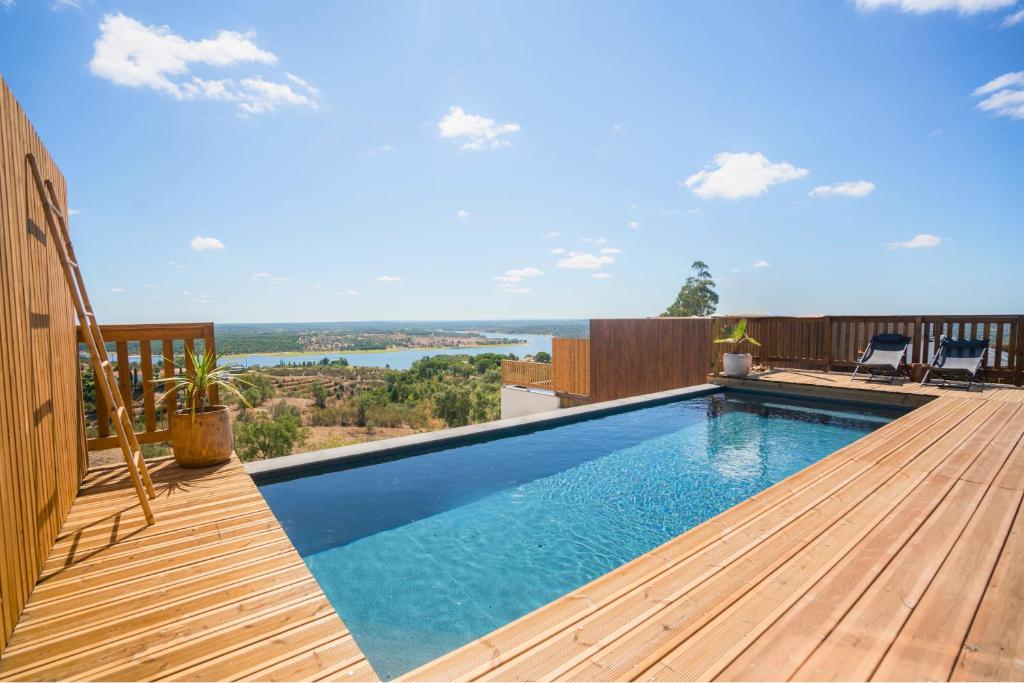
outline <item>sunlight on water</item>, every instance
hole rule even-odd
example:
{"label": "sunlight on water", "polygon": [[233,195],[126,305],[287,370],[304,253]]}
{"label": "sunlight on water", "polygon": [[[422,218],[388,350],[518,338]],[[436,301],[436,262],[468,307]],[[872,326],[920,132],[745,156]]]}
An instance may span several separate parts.
{"label": "sunlight on water", "polygon": [[325,591],[380,676],[392,678],[487,633],[625,563],[877,428],[894,416],[854,412],[829,404],[797,406],[717,394],[395,461],[264,485],[262,490]]}

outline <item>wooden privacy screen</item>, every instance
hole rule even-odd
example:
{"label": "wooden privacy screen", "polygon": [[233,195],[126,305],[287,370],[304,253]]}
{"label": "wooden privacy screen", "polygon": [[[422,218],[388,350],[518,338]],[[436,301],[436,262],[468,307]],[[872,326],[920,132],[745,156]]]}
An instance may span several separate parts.
{"label": "wooden privacy screen", "polygon": [[590,396],[593,401],[603,401],[694,385],[705,382],[709,367],[709,336],[711,320],[706,318],[652,318],[648,319],[595,319],[590,321]]}
{"label": "wooden privacy screen", "polygon": [[[214,323],[194,323],[165,324],[101,325],[101,331],[117,373],[118,387],[126,407],[130,410],[139,444],[169,441],[170,437],[166,413],[184,405],[184,398],[176,391],[168,393],[163,399],[162,410],[158,410],[157,399],[166,393],[162,383],[147,380],[171,376],[182,363],[191,370],[191,359],[186,350],[193,354],[208,349],[216,356]],[[87,440],[88,451],[117,448],[117,436],[112,434],[108,411],[101,394],[97,392],[95,409],[86,416],[90,425],[95,421],[97,436]],[[219,393],[216,387],[210,387],[208,398],[211,404],[219,404]],[[77,337],[83,341],[80,328]]]}
{"label": "wooden privacy screen", "polygon": [[4,647],[38,578],[42,565],[74,500],[86,468],[84,434],[80,405],[80,386],[76,356],[76,324],[71,297],[46,226],[44,211],[32,181],[25,155],[33,152],[44,176],[54,183],[62,213],[67,214],[65,180],[5,83],[0,76],[0,328],[0,549],[0,596],[2,600],[0,652]]}
{"label": "wooden privacy screen", "polygon": [[552,338],[552,388],[559,393],[565,393],[580,396],[590,396],[590,344],[589,339],[557,338]]}

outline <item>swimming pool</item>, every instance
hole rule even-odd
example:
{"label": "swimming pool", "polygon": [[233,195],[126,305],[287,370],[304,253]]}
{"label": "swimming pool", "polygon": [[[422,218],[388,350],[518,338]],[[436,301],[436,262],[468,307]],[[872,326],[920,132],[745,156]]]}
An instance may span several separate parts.
{"label": "swimming pool", "polygon": [[313,473],[257,479],[263,495],[379,676],[388,680],[486,634],[637,557],[894,419],[900,411],[720,391],[708,394],[485,441]]}

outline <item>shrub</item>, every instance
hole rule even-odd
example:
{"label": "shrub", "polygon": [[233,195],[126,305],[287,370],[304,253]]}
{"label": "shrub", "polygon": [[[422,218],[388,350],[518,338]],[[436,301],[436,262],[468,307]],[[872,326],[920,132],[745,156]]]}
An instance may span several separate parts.
{"label": "shrub", "polygon": [[290,414],[283,414],[275,418],[270,417],[265,414],[258,414],[250,420],[237,422],[235,426],[235,450],[241,460],[245,461],[260,458],[272,458],[289,454],[296,444],[304,440],[306,432],[297,416]]}

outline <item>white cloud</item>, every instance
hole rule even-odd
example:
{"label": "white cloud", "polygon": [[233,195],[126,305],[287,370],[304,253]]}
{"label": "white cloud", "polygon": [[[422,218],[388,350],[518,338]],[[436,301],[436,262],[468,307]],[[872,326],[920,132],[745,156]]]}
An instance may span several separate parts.
{"label": "white cloud", "polygon": [[232,79],[207,79],[196,77],[189,78],[191,65],[225,67],[248,63],[275,64],[278,60],[276,55],[260,48],[253,42],[254,34],[220,30],[213,38],[192,41],[176,34],[167,26],[148,26],[122,14],[107,14],[100,23],[100,37],[96,40],[90,70],[95,75],[126,87],[149,88],[181,101],[203,99],[235,102],[243,116],[271,111],[283,104],[316,107],[316,88],[293,74],[286,74],[287,78],[304,90],[307,94],[296,93],[288,84],[268,81],[259,76],[244,78],[237,82]]}
{"label": "white cloud", "polygon": [[456,212],[457,219],[461,221],[465,221],[469,219],[470,215],[469,210],[461,209]]}
{"label": "white cloud", "polygon": [[563,234],[559,231],[550,231],[546,233],[545,232],[544,237],[549,238],[556,238],[561,236]]}
{"label": "white cloud", "polygon": [[815,187],[808,195],[813,198],[818,198],[834,196],[858,197],[864,197],[871,193],[876,187],[874,183],[864,180],[847,181]]}
{"label": "white cloud", "polygon": [[701,213],[701,209],[697,208],[693,208],[695,209],[689,209],[684,213],[687,215],[695,215]]}
{"label": "white cloud", "polygon": [[887,245],[890,250],[923,248],[934,248],[940,246],[943,241],[941,237],[929,234],[918,234],[909,240],[902,242],[890,242]]}
{"label": "white cloud", "polygon": [[187,296],[191,295],[191,292],[188,290],[186,290],[182,292],[182,295]]}
{"label": "white cloud", "polygon": [[13,8],[16,3],[16,0],[0,0],[0,6],[9,11],[9,10]]}
{"label": "white cloud", "polygon": [[639,222],[634,220],[635,221],[629,221],[626,226],[630,229],[634,230],[639,229],[640,225]]}
{"label": "white cloud", "polygon": [[[82,0],[52,0],[50,4],[50,9],[57,11],[61,11],[71,9],[80,11],[84,10]],[[10,2],[13,6],[13,0]]]}
{"label": "white cloud", "polygon": [[571,252],[568,256],[557,261],[557,267],[565,269],[599,269],[606,265],[614,264],[615,260],[614,256],[608,255],[595,255],[590,253],[580,252]]}
{"label": "white cloud", "polygon": [[1024,71],[1006,73],[979,87],[973,92],[974,96],[982,97],[988,96],[976,105],[978,109],[991,112],[998,116],[1006,116],[1016,119],[1024,119]]}
{"label": "white cloud", "polygon": [[348,296],[358,295],[358,290],[352,289],[347,289],[336,292],[337,295]]}
{"label": "white cloud", "polygon": [[1012,27],[1024,22],[1024,8],[1023,8],[1005,17],[1001,23],[1000,27],[1004,29]]}
{"label": "white cloud", "polygon": [[794,180],[804,176],[808,173],[807,169],[798,168],[788,163],[772,163],[761,153],[734,153],[724,152],[715,155],[713,162],[717,169],[713,170],[706,169],[698,172],[686,179],[683,185],[690,188],[698,196],[704,199],[716,198],[735,199],[757,196],[767,191],[770,186]]}
{"label": "white cloud", "polygon": [[906,13],[925,14],[940,11],[955,11],[962,15],[969,15],[1009,7],[1014,4],[1017,0],[856,0],[856,5],[859,10],[871,12],[883,8],[893,8]]}
{"label": "white cloud", "polygon": [[527,294],[532,292],[532,290],[528,288],[524,287],[500,287],[498,291],[509,294]]}
{"label": "white cloud", "polygon": [[264,272],[257,272],[251,274],[251,278],[254,280],[268,279],[271,278],[271,274]]}
{"label": "white cloud", "polygon": [[380,154],[392,152],[396,149],[394,146],[387,144],[382,144],[371,146],[368,150],[368,154]]}
{"label": "white cloud", "polygon": [[549,248],[547,253],[554,255],[561,255],[566,253],[566,249],[559,247],[555,248]]}
{"label": "white cloud", "polygon": [[225,248],[224,244],[218,239],[214,237],[195,236],[190,243],[192,249],[196,251],[215,250],[220,250]]}
{"label": "white cloud", "polygon": [[498,124],[492,119],[477,115],[466,113],[460,106],[453,106],[445,116],[438,122],[438,129],[442,138],[463,139],[462,150],[481,150],[485,148],[497,148],[509,146],[511,143],[504,138],[509,134],[522,130],[518,123],[510,123]]}
{"label": "white cloud", "polygon": [[289,80],[305,89],[309,94],[315,97],[319,95],[320,92],[318,88],[314,86],[305,80],[294,74],[286,72],[285,76]]}
{"label": "white cloud", "polygon": [[376,280],[383,283],[396,283],[401,281],[403,279],[399,276],[383,275],[377,277]]}
{"label": "white cloud", "polygon": [[610,255],[621,254],[622,250],[618,248],[602,248],[600,251],[601,254]]}
{"label": "white cloud", "polygon": [[586,243],[591,243],[599,246],[607,243],[609,241],[603,237],[598,237],[596,238],[581,238],[580,241]]}
{"label": "white cloud", "polygon": [[603,272],[592,273],[591,278],[596,279],[609,279],[613,277],[611,274]]}
{"label": "white cloud", "polygon": [[276,285],[281,285],[286,284],[290,282],[290,278],[283,276],[275,276],[271,278],[271,284]]}
{"label": "white cloud", "polygon": [[116,293],[123,293],[127,291],[123,288],[115,287],[111,289],[111,292]]}
{"label": "white cloud", "polygon": [[503,275],[495,276],[494,279],[500,282],[500,287],[506,287],[517,284],[522,283],[524,279],[542,276],[545,272],[535,267],[526,267],[524,268],[507,270]]}
{"label": "white cloud", "polygon": [[158,286],[154,283],[148,283],[143,286],[146,288],[155,288]]}
{"label": "white cloud", "polygon": [[69,207],[68,212],[69,217],[72,217],[80,214],[84,212],[83,211],[78,209],[70,208]]}
{"label": "white cloud", "polygon": [[314,289],[321,289],[322,287],[322,285],[318,283],[315,283],[310,286]]}
{"label": "white cloud", "polygon": [[771,266],[770,262],[766,260],[762,259],[758,259],[752,264],[751,268],[767,268]]}

